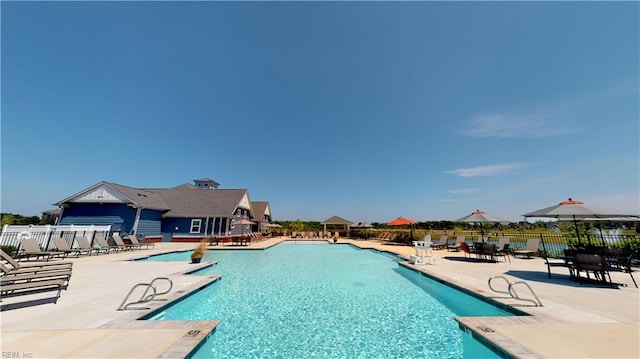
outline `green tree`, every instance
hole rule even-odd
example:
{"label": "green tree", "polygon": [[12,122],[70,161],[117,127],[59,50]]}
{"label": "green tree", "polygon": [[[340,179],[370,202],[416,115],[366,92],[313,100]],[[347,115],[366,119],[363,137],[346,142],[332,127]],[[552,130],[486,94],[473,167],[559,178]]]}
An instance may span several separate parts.
{"label": "green tree", "polygon": [[36,216],[32,216],[26,217],[18,214],[8,213],[2,213],[2,217],[1,220],[2,226],[7,225],[32,225],[43,224],[41,219]]}
{"label": "green tree", "polygon": [[2,213],[1,218],[1,222],[2,226],[7,225],[11,225],[16,224],[16,219],[14,215],[10,213]]}
{"label": "green tree", "polygon": [[300,219],[296,219],[296,221],[291,222],[289,225],[289,229],[293,231],[303,231],[305,228],[305,224]]}

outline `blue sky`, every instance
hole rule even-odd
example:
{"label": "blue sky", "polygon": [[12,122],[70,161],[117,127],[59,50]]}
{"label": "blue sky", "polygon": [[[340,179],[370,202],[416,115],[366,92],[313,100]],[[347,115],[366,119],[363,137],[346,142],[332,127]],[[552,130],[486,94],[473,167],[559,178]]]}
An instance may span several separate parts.
{"label": "blue sky", "polygon": [[252,201],[270,201],[274,220],[323,220],[335,214],[355,221],[386,222],[402,215],[419,221],[454,220],[478,208],[505,219],[522,220],[521,214],[573,198],[589,204],[640,213],[639,184],[640,35],[639,2],[189,2],[5,2],[1,2],[2,210],[32,216],[53,208],[52,204],[104,180],[134,187],[173,187],[205,176],[221,183],[221,188],[247,188]]}

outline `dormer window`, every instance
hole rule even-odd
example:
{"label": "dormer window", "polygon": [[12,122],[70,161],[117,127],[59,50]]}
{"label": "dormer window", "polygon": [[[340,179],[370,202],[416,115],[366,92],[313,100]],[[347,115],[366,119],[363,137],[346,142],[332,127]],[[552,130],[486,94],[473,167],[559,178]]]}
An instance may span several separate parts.
{"label": "dormer window", "polygon": [[203,179],[194,180],[195,186],[196,188],[209,189],[214,189],[218,188],[219,184],[219,183],[207,178],[203,178]]}

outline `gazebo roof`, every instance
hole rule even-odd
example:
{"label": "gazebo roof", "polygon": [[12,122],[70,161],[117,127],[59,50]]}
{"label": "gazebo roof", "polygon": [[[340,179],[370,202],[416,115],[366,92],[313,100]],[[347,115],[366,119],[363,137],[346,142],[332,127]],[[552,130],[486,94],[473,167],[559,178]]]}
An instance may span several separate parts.
{"label": "gazebo roof", "polygon": [[338,216],[333,216],[320,223],[326,225],[345,225],[350,226],[354,224],[355,223],[348,220]]}

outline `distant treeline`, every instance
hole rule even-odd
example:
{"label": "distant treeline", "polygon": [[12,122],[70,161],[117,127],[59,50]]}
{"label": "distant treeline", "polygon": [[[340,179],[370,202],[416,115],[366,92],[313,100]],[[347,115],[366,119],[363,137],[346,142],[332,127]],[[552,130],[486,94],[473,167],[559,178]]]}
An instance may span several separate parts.
{"label": "distant treeline", "polygon": [[7,225],[33,225],[46,224],[46,221],[37,216],[29,216],[29,217],[11,213],[1,213],[1,222],[2,226]]}

